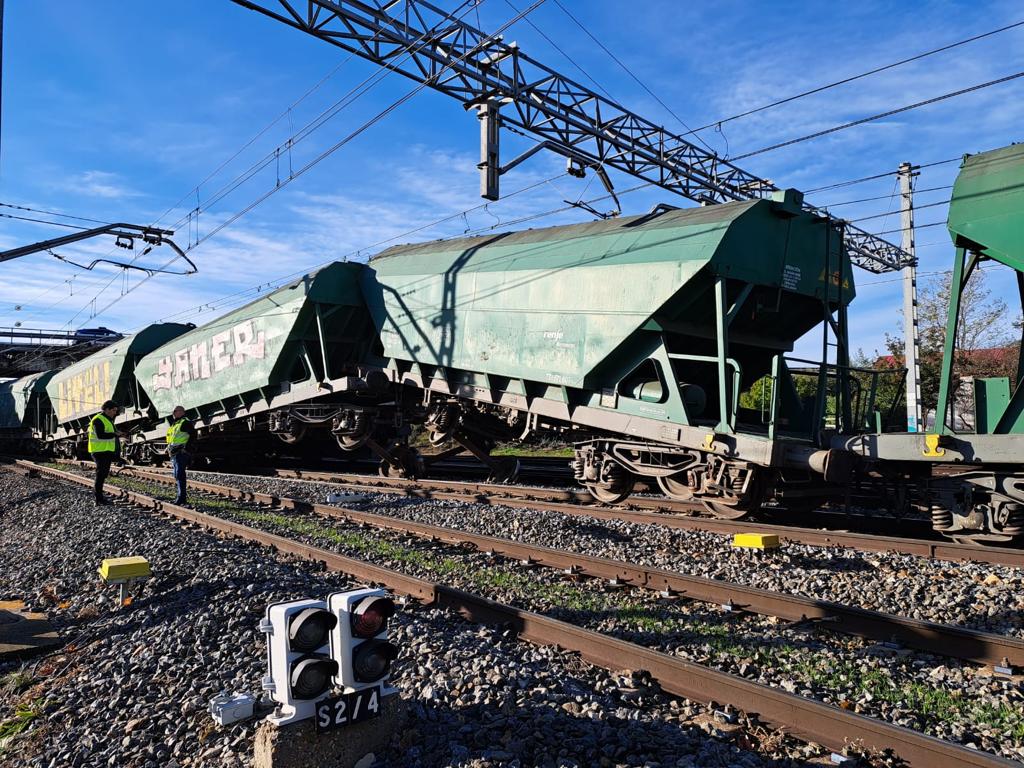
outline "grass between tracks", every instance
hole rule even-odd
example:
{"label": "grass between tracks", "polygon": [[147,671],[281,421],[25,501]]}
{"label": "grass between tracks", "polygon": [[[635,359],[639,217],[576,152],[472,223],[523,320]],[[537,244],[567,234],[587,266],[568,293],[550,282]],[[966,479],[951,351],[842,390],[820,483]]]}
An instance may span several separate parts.
{"label": "grass between tracks", "polygon": [[[194,496],[192,505],[213,514],[227,513],[257,526],[272,526],[300,536],[327,542],[350,554],[370,555],[424,572],[437,581],[457,577],[479,591],[504,590],[515,592],[521,605],[558,614],[583,616],[608,618],[630,629],[643,645],[707,647],[715,657],[745,663],[799,680],[798,688],[811,688],[840,695],[840,707],[860,708],[855,702],[880,702],[918,715],[921,719],[995,730],[1017,742],[1024,741],[1024,713],[1009,705],[977,702],[961,689],[949,690],[914,680],[893,681],[887,669],[873,665],[867,660],[857,662],[832,656],[819,659],[785,637],[768,641],[759,633],[746,634],[727,622],[710,623],[691,615],[670,616],[647,600],[629,605],[628,592],[601,592],[570,582],[540,581],[534,573],[485,568],[467,568],[466,558],[450,556],[380,538],[379,533],[340,529],[337,525],[308,516],[246,507],[233,500]],[[116,476],[111,483],[155,497],[167,496],[166,485]]]}
{"label": "grass between tracks", "polygon": [[0,716],[0,759],[11,751],[13,741],[28,730],[40,715],[39,698],[31,696],[31,691],[27,696],[22,694],[34,683],[31,675],[22,671],[16,671],[0,676],[0,711],[9,710],[11,714],[5,717]]}

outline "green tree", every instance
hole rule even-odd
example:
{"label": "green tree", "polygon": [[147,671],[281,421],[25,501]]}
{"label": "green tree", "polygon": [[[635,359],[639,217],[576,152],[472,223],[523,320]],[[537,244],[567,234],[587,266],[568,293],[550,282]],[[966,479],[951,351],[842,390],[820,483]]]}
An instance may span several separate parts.
{"label": "green tree", "polygon": [[[971,396],[962,385],[968,377],[1016,376],[1019,339],[1015,342],[1012,330],[1020,327],[1020,319],[1010,320],[1005,302],[993,296],[988,286],[988,274],[978,271],[969,280],[962,296],[960,317],[956,333],[956,350],[953,363],[952,391],[957,395],[956,407],[962,418],[973,408]],[[918,310],[920,351],[919,356],[922,416],[927,424],[929,415],[935,411],[937,405],[948,309],[951,292],[951,273],[945,273],[922,283],[919,289]],[[904,346],[902,336],[886,334],[886,345],[893,361],[900,366],[904,366]]]}

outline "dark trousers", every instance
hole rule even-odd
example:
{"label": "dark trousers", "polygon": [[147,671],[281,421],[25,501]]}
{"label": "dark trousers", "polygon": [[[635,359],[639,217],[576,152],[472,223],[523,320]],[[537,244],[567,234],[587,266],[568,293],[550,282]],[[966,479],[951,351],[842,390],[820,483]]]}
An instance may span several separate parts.
{"label": "dark trousers", "polygon": [[112,451],[108,452],[95,453],[91,454],[96,466],[95,482],[94,486],[95,496],[97,500],[103,499],[103,486],[109,474],[112,463],[116,454]]}
{"label": "dark trousers", "polygon": [[186,470],[189,463],[190,455],[184,451],[179,451],[172,455],[172,473],[177,485],[177,494],[176,503],[184,503],[187,499],[187,483]]}

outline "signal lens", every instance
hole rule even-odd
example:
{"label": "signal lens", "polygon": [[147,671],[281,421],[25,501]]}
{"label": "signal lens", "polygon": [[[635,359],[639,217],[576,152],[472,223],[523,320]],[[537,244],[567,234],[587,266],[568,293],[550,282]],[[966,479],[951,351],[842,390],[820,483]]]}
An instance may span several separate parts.
{"label": "signal lens", "polygon": [[328,643],[328,634],[337,625],[337,617],[329,611],[317,608],[307,608],[295,614],[289,624],[289,643],[292,650],[300,652],[310,652]]}
{"label": "signal lens", "polygon": [[292,694],[296,699],[312,699],[321,695],[330,687],[331,679],[338,671],[338,665],[336,661],[321,655],[301,657],[292,667],[290,679]]}
{"label": "signal lens", "polygon": [[352,610],[352,631],[354,636],[360,638],[370,638],[380,633],[385,627],[389,618],[395,614],[395,604],[390,598],[382,597],[373,597],[362,601]]}
{"label": "signal lens", "polygon": [[358,682],[369,683],[374,682],[387,675],[390,670],[391,662],[397,657],[398,651],[395,645],[387,641],[381,640],[370,640],[358,645],[355,649],[352,661],[354,677]]}

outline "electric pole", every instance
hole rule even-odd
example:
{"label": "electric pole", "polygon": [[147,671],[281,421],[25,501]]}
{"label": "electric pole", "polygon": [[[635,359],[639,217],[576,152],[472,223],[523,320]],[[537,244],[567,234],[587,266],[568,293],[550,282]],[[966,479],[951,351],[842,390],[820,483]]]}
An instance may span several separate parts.
{"label": "electric pole", "polygon": [[[917,290],[916,277],[916,265],[912,262],[902,269],[904,336],[906,379],[907,432],[927,431],[927,425],[921,421],[920,392],[919,343]],[[904,162],[899,167],[898,173],[900,182],[901,204],[902,249],[913,259],[915,254],[913,215],[913,180],[917,175],[909,162]]]}

